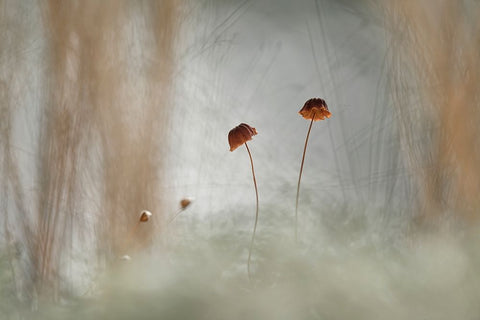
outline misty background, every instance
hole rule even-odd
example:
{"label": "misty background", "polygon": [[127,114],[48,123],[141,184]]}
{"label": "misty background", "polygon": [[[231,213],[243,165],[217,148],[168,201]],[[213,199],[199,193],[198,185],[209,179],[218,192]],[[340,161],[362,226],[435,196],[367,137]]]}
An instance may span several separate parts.
{"label": "misty background", "polygon": [[[154,314],[173,319],[294,319],[363,319],[448,318],[470,319],[478,315],[478,237],[476,233],[480,190],[479,107],[479,2],[334,0],[156,1],[4,1],[0,1],[0,211],[0,308],[8,319],[42,318],[120,318]],[[246,258],[254,219],[255,197],[248,155],[243,147],[229,153],[227,132],[244,121],[259,131],[249,143],[257,175],[260,203],[257,237],[253,252],[253,280],[246,278]],[[293,244],[296,187],[308,122],[297,113],[307,100],[314,97],[325,98],[333,117],[313,124],[306,155],[299,201],[299,244]],[[138,221],[142,209],[153,212],[147,224]],[[181,212],[179,201],[187,196],[194,201]]]}
{"label": "misty background", "polygon": [[383,206],[387,203],[397,206],[405,201],[404,180],[407,173],[402,161],[392,105],[389,101],[386,62],[387,51],[381,11],[361,1],[328,1],[324,2],[304,1],[266,1],[226,2],[222,1],[203,8],[201,22],[189,21],[186,27],[192,39],[183,44],[187,49],[179,67],[175,97],[176,105],[171,126],[171,146],[168,153],[171,163],[167,181],[174,193],[173,202],[185,195],[195,196],[198,213],[203,216],[253,202],[254,196],[247,153],[242,150],[228,153],[227,132],[243,121],[256,128],[259,133],[250,143],[257,172],[262,205],[275,204],[294,213],[295,190],[308,123],[297,113],[307,99],[320,96],[326,100],[333,115],[330,119],[314,124],[307,155],[302,189],[309,190],[303,193],[319,209],[326,203],[340,205],[351,203],[362,205]]}

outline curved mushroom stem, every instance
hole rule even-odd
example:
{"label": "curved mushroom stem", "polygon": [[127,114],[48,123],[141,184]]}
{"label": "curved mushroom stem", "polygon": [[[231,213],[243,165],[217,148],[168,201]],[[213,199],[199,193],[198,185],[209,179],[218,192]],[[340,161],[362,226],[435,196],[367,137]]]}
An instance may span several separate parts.
{"label": "curved mushroom stem", "polygon": [[251,256],[253,246],[255,237],[256,230],[258,219],[258,202],[259,204],[258,197],[258,192],[256,180],[255,175],[253,162],[250,150],[246,142],[245,141],[245,145],[248,152],[251,164],[253,179],[254,184],[255,188],[256,198],[256,209],[255,222],[253,232],[249,249],[249,253],[248,258],[247,267],[249,279],[251,280],[250,266]]}
{"label": "curved mushroom stem", "polygon": [[168,220],[167,225],[169,225],[176,219],[179,214],[185,210],[184,208],[180,208],[179,211],[177,211],[173,217]]}
{"label": "curved mushroom stem", "polygon": [[306,138],[303,154],[301,164],[297,188],[296,200],[295,213],[295,243],[299,242],[298,241],[298,205],[299,197],[300,185],[303,168],[306,150],[310,133],[314,119],[315,114],[313,114]]}

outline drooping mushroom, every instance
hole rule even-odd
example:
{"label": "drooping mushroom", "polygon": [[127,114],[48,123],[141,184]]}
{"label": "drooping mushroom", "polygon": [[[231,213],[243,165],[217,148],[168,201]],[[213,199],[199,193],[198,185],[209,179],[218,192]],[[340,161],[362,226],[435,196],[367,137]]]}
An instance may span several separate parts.
{"label": "drooping mushroom", "polygon": [[190,205],[193,200],[192,198],[185,198],[180,201],[180,206],[182,210],[184,210]]}
{"label": "drooping mushroom", "polygon": [[[248,141],[252,140],[252,136],[257,135],[257,133],[256,129],[244,123],[241,123],[241,124],[229,131],[228,139],[230,147],[230,151],[233,151],[240,146]],[[248,150],[248,145],[247,148]]]}
{"label": "drooping mushroom", "polygon": [[194,199],[192,198],[182,198],[180,202],[180,208],[170,220],[168,220],[167,225],[171,224],[181,212],[185,210],[191,204]]}
{"label": "drooping mushroom", "polygon": [[249,278],[251,278],[250,267],[251,255],[255,237],[256,230],[258,219],[258,192],[253,162],[250,150],[248,146],[247,141],[252,140],[252,137],[257,134],[256,129],[244,123],[242,123],[231,130],[228,135],[228,139],[230,147],[231,152],[243,144],[244,144],[247,150],[250,159],[256,198],[256,207],[255,220],[253,232],[249,248],[248,260],[247,265],[247,269]]}
{"label": "drooping mushroom", "polygon": [[331,117],[331,113],[329,112],[328,107],[324,99],[317,98],[312,98],[307,101],[299,112],[302,117],[310,121],[311,119],[305,142],[301,164],[298,181],[296,198],[295,213],[295,240],[297,243],[298,237],[298,206],[300,186],[301,179],[305,157],[306,150],[311,129],[314,121],[323,120]]}

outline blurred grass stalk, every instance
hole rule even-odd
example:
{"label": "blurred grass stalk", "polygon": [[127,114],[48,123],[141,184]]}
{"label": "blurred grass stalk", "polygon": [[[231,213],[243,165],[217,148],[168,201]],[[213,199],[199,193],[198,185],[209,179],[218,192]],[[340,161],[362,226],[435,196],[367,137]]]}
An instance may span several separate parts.
{"label": "blurred grass stalk", "polygon": [[[7,248],[17,247],[21,254],[9,249],[19,287],[17,294],[23,301],[34,301],[36,296],[56,301],[63,295],[68,296],[75,280],[75,263],[94,253],[98,265],[126,253],[121,251],[123,235],[136,223],[140,210],[149,209],[160,216],[161,204],[158,199],[162,165],[162,150],[166,148],[165,135],[169,117],[170,93],[174,68],[174,37],[177,31],[178,5],[176,0],[148,1],[136,4],[128,1],[106,0],[68,1],[52,0],[35,3],[0,1],[1,40],[0,73],[1,196],[2,216]],[[35,104],[28,104],[25,95],[38,101],[38,117],[33,120],[30,137],[19,137],[15,127],[22,112],[35,114]],[[33,179],[20,167],[17,146],[30,144],[35,147],[29,160],[34,168]],[[39,27],[31,18],[34,14],[39,9],[44,39],[32,39]],[[152,237],[153,224],[148,224],[140,235],[142,244]],[[28,65],[32,55],[42,56],[39,65]],[[25,182],[35,180],[33,193]],[[84,267],[95,269],[90,260]],[[41,78],[37,89],[34,82],[37,77]]]}
{"label": "blurred grass stalk", "polygon": [[402,149],[412,172],[412,201],[419,210],[418,221],[421,225],[430,225],[453,220],[470,222],[478,219],[480,212],[480,44],[480,9],[478,1],[463,1],[437,0],[431,1],[404,0],[382,2],[382,8],[385,13],[385,25],[390,37],[388,41],[388,57],[390,66],[392,93],[392,99],[398,121]]}

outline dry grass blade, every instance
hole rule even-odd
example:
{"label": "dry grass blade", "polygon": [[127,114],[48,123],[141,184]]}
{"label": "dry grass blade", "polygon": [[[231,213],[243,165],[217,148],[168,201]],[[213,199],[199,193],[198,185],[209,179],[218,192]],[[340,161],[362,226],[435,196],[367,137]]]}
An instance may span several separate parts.
{"label": "dry grass blade", "polygon": [[461,217],[469,219],[478,219],[480,184],[480,148],[480,130],[478,124],[480,120],[480,80],[479,76],[480,64],[480,7],[477,1],[436,1],[434,6],[425,6],[425,2],[408,0],[408,1],[389,2],[383,6],[390,30],[392,50],[388,60],[391,66],[393,100],[399,121],[402,144],[406,153],[407,161],[415,177],[412,187],[418,196],[417,201],[420,207],[420,221],[427,224],[436,223],[444,217],[455,219]]}
{"label": "dry grass blade", "polygon": [[[0,52],[2,68],[0,83],[9,84],[1,88],[2,95],[0,128],[2,135],[2,174],[5,199],[15,199],[16,207],[12,210],[6,210],[5,227],[16,229],[11,242],[24,244],[26,258],[20,262],[19,272],[26,274],[21,290],[26,301],[32,301],[38,296],[55,300],[70,290],[77,279],[72,266],[87,258],[90,270],[105,266],[104,261],[112,261],[122,252],[123,238],[129,227],[138,217],[131,214],[141,207],[151,208],[157,213],[162,205],[158,200],[163,163],[160,149],[168,147],[162,138],[169,118],[170,92],[174,67],[175,33],[178,1],[145,2],[137,6],[125,2],[109,0],[100,2],[88,0],[80,3],[50,0],[28,7],[19,2],[1,2],[2,34],[15,35],[3,38],[6,50]],[[18,155],[11,147],[19,142],[12,134],[12,119],[22,114],[22,109],[27,110],[25,118],[34,123],[30,128],[31,136],[23,137],[19,143],[33,146],[27,163],[33,173],[17,167]],[[152,239],[153,231],[158,225],[148,224],[137,240],[146,244]],[[31,57],[42,56],[41,68],[32,67]],[[15,83],[22,83],[23,89],[38,86],[37,91],[18,92]],[[32,180],[36,182],[34,187],[25,183]],[[1,203],[13,208],[8,200]],[[31,179],[23,178],[27,174],[32,175]],[[25,197],[26,190],[31,190],[29,196]],[[32,35],[38,38],[32,43]]]}

